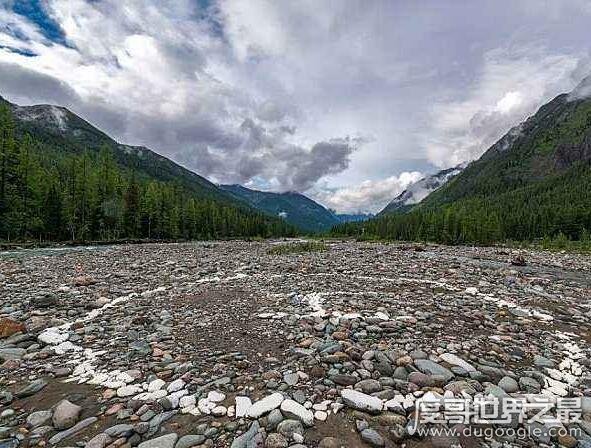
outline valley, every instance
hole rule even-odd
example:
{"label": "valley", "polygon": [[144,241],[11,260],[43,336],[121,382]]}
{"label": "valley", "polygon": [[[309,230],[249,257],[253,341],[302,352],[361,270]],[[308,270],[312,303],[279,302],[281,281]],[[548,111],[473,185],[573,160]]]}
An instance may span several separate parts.
{"label": "valley", "polygon": [[[589,304],[584,301],[591,291],[591,259],[582,255],[481,247],[364,243],[329,239],[317,252],[293,251],[296,240],[273,240],[106,246],[0,252],[0,404],[0,446],[171,447],[256,447],[479,446],[547,446],[557,443],[569,447],[591,445],[590,375]],[[566,397],[579,398],[581,419],[564,425],[569,434],[550,435],[551,422],[514,423],[513,428],[546,429],[534,438],[507,435],[495,438],[451,436],[433,438],[416,432],[417,411],[423,403],[444,397],[471,401],[483,396],[522,398],[531,403],[550,396],[555,404]],[[455,423],[438,426],[459,429]]]}

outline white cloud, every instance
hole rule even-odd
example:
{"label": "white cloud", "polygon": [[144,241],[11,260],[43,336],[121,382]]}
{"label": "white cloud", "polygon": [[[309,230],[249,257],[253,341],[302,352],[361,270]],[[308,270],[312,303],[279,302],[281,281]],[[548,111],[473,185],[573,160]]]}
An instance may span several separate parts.
{"label": "white cloud", "polygon": [[481,72],[473,84],[465,87],[464,99],[440,101],[433,106],[431,113],[433,126],[426,134],[423,141],[430,160],[439,167],[448,167],[477,158],[501,137],[512,127],[524,120],[550,99],[575,87],[577,80],[573,75],[586,60],[585,54],[555,54],[542,47],[521,47],[516,49],[496,49],[485,54],[484,61]]}
{"label": "white cloud", "polygon": [[[7,2],[0,2],[0,24],[8,24],[28,39],[20,39],[0,25],[0,93],[25,103],[50,102],[66,105],[123,142],[146,145],[212,180],[273,189],[335,189],[333,203],[342,210],[375,210],[399,192],[399,173],[434,170],[434,165],[447,167],[477,156],[497,138],[557,93],[566,91],[587,74],[585,55],[588,50],[588,1],[568,0],[540,5],[540,0],[517,2],[448,2],[445,8],[426,8],[416,2],[346,0],[333,2],[254,0],[100,0],[45,0],[41,2],[64,31],[68,46],[49,41],[33,23],[3,7]],[[8,48],[34,53],[34,58]]]}
{"label": "white cloud", "polygon": [[327,207],[336,210],[341,213],[376,213],[382,210],[392,199],[400,194],[411,184],[416,182],[422,178],[423,174],[416,172],[404,172],[397,176],[392,176],[385,179],[376,181],[368,180],[356,186],[337,189],[325,189],[311,192],[311,196]]}

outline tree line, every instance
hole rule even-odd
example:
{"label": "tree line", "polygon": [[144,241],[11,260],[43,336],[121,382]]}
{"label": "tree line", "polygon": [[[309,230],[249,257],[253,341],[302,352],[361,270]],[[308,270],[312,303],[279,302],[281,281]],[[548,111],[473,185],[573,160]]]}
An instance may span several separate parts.
{"label": "tree line", "polygon": [[67,240],[82,241],[86,240],[149,239],[205,239],[231,237],[262,237],[295,235],[295,229],[281,220],[254,211],[230,201],[201,197],[179,183],[159,180],[117,163],[113,153],[119,149],[105,144],[98,150],[65,151],[55,147],[53,143],[28,134],[16,135],[14,118],[8,105],[2,104],[0,108],[0,240],[11,241],[28,239],[58,241]]}
{"label": "tree line", "polygon": [[331,232],[333,236],[351,236],[361,238],[376,238],[412,241],[429,241],[447,244],[488,244],[507,241],[530,241],[548,239],[565,239],[573,241],[589,241],[591,232],[591,169],[588,162],[580,162],[561,174],[537,181],[508,191],[504,188],[496,193],[492,190],[485,194],[431,207],[418,206],[408,213],[386,215],[363,223],[346,223],[334,227]]}

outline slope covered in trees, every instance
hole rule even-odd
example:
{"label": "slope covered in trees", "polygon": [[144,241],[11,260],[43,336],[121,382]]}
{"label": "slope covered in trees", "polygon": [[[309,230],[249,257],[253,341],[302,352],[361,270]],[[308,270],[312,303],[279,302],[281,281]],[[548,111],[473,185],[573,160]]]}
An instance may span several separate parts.
{"label": "slope covered in trees", "polygon": [[371,235],[386,238],[409,240],[427,240],[448,243],[476,243],[485,244],[502,240],[528,240],[563,237],[575,240],[588,239],[591,229],[591,99],[578,94],[591,80],[587,79],[573,93],[561,95],[542,107],[534,116],[512,130],[488,150],[480,159],[470,164],[463,172],[441,188],[432,193],[411,212],[406,214],[386,216],[360,225],[340,225],[332,231],[340,235]]}
{"label": "slope covered in trees", "polygon": [[297,192],[286,192],[282,193],[266,192],[249,189],[239,185],[222,185],[221,188],[241,199],[256,208],[266,212],[274,216],[280,216],[288,222],[303,230],[310,232],[326,231],[340,222],[338,217],[326,208],[307,197]]}
{"label": "slope covered in trees", "polygon": [[129,238],[176,239],[190,239],[247,236],[275,236],[294,235],[295,229],[280,219],[267,216],[238,202],[205,179],[146,148],[121,145],[66,109],[49,106],[19,107],[0,99],[0,240],[107,240]]}

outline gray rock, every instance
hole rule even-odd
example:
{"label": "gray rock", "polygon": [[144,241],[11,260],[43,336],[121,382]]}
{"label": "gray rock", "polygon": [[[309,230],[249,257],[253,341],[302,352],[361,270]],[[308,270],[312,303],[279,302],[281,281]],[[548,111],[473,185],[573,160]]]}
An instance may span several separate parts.
{"label": "gray rock", "polygon": [[118,438],[122,436],[127,436],[131,435],[134,431],[134,427],[129,424],[119,424],[108,428],[103,432],[113,438]]}
{"label": "gray rock", "polygon": [[47,386],[47,382],[42,379],[38,379],[33,381],[23,388],[16,392],[16,397],[22,398],[30,396],[35,394]]}
{"label": "gray rock", "polygon": [[267,438],[265,442],[265,448],[287,448],[288,446],[288,442],[286,438],[281,434],[276,433],[272,433],[267,436]]}
{"label": "gray rock", "polygon": [[519,386],[516,380],[508,376],[505,376],[499,381],[498,386],[506,392],[509,393],[513,393],[518,391],[519,390]]}
{"label": "gray rock", "polygon": [[442,376],[445,380],[447,382],[454,378],[454,374],[448,369],[438,364],[433,361],[426,359],[416,359],[414,362],[415,366],[424,374]]}
{"label": "gray rock", "polygon": [[41,411],[34,412],[29,415],[26,420],[28,426],[33,429],[47,424],[51,421],[53,413],[50,409]]}
{"label": "gray rock", "polygon": [[64,431],[58,433],[49,439],[49,443],[52,445],[56,445],[74,435],[97,421],[97,417],[90,417],[81,421],[72,427]]}
{"label": "gray rock", "polygon": [[206,438],[204,435],[185,435],[179,439],[174,448],[190,448],[201,444],[205,442]]}
{"label": "gray rock", "polygon": [[381,412],[383,408],[383,404],[381,400],[377,398],[358,391],[347,389],[342,389],[341,394],[344,403],[348,406],[358,410],[374,414]]}
{"label": "gray rock", "polygon": [[112,442],[112,438],[108,436],[108,435],[104,433],[100,433],[94,437],[86,444],[84,448],[104,448]]}
{"label": "gray rock", "polygon": [[304,435],[304,428],[301,422],[297,420],[287,419],[281,422],[277,427],[277,432],[285,436],[288,440],[292,440],[294,434]]}
{"label": "gray rock", "polygon": [[533,362],[535,366],[545,368],[553,368],[556,366],[555,365],[554,361],[539,355],[534,355],[534,357]]}
{"label": "gray rock", "polygon": [[61,430],[69,428],[75,425],[79,418],[82,408],[74,404],[67,400],[61,400],[55,408],[53,413],[52,420],[53,424],[56,429]]}
{"label": "gray rock", "polygon": [[234,439],[232,443],[231,448],[248,448],[253,447],[262,448],[264,443],[262,436],[259,432],[260,428],[258,421],[254,421],[247,432]]}
{"label": "gray rock", "polygon": [[535,379],[528,377],[523,377],[519,378],[519,385],[521,389],[528,393],[538,394],[541,390],[541,386]]}
{"label": "gray rock", "polygon": [[362,430],[360,434],[362,439],[366,442],[372,446],[379,447],[383,447],[385,444],[383,437],[372,428],[367,428]]}
{"label": "gray rock", "polygon": [[145,441],[139,444],[138,448],[174,448],[178,438],[178,436],[175,432],[170,434],[167,434],[156,438]]}
{"label": "gray rock", "polygon": [[355,389],[361,391],[366,394],[374,393],[383,390],[382,384],[378,381],[373,379],[367,379],[359,382],[355,385]]}
{"label": "gray rock", "polygon": [[22,357],[26,354],[26,350],[21,348],[0,348],[0,360],[4,361],[9,360],[15,360],[22,359]]}

